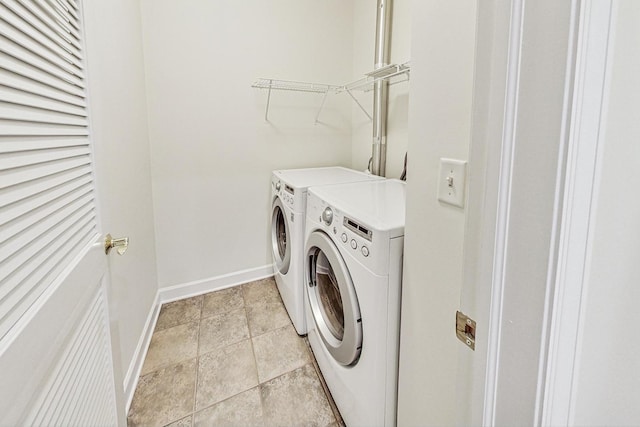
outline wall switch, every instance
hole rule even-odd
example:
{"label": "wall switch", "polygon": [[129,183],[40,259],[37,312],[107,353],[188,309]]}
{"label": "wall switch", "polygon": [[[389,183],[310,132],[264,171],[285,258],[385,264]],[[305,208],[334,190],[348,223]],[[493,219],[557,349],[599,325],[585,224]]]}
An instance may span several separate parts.
{"label": "wall switch", "polygon": [[467,162],[459,160],[444,158],[440,158],[440,166],[438,188],[438,201],[460,207],[464,207],[465,198],[466,176],[466,168]]}

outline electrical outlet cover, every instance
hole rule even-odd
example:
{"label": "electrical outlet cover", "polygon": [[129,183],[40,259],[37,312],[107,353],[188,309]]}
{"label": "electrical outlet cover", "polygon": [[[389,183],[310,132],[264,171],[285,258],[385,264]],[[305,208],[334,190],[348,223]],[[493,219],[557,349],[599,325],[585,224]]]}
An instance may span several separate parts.
{"label": "electrical outlet cover", "polygon": [[440,165],[438,187],[438,199],[439,201],[463,208],[465,201],[466,175],[466,169],[467,161],[445,158],[440,158]]}

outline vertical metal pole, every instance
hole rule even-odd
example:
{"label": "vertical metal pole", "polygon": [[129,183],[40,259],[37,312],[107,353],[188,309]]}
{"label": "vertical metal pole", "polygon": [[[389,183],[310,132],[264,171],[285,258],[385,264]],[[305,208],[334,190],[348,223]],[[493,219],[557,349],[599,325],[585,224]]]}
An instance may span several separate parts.
{"label": "vertical metal pole", "polygon": [[[387,121],[388,91],[388,81],[383,80],[374,83],[373,108],[373,123],[372,168],[371,172],[376,175],[385,176],[386,172],[386,151]],[[377,69],[389,64],[390,50],[390,41],[392,14],[392,0],[378,0],[377,5],[376,33],[375,48],[375,61],[374,68]]]}

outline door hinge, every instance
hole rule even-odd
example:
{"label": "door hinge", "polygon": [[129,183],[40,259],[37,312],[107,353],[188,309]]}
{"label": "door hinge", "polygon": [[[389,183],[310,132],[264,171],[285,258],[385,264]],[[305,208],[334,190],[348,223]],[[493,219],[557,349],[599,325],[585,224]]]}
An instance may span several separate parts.
{"label": "door hinge", "polygon": [[470,348],[475,351],[476,324],[476,321],[475,321],[458,310],[456,313],[456,334],[457,338]]}

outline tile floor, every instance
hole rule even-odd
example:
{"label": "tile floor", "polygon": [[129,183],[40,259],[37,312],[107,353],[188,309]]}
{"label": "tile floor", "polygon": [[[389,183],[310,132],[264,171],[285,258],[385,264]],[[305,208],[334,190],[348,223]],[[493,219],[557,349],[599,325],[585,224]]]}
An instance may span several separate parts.
{"label": "tile floor", "polygon": [[306,341],[297,335],[282,303],[273,278],[268,278],[228,289],[170,303],[162,306],[128,415],[128,426],[209,426],[213,425],[236,426],[339,426],[343,423],[318,374],[317,366]]}

